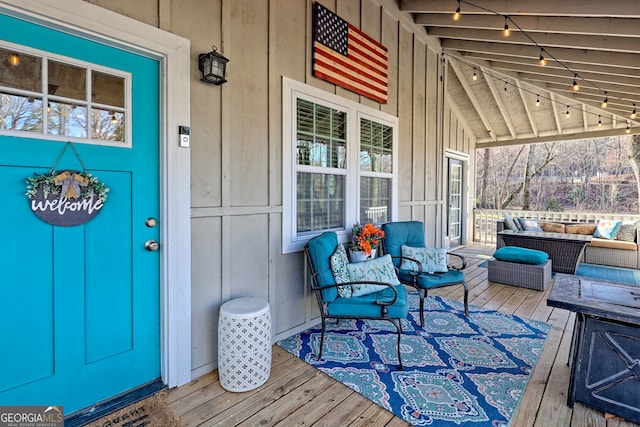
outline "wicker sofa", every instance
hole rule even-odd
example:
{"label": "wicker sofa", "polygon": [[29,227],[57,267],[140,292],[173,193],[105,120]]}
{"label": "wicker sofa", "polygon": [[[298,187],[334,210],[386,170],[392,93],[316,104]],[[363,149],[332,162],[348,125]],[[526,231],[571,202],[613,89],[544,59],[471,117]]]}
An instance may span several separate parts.
{"label": "wicker sofa", "polygon": [[[640,241],[640,228],[635,230],[635,241],[609,240],[594,237],[586,246],[584,252],[580,261],[586,263],[628,268],[640,269],[640,252],[638,244]],[[594,223],[579,224],[573,223],[549,223],[540,221],[540,225],[545,232],[555,232],[581,234],[588,234],[592,235],[598,225]],[[496,232],[498,233],[506,229],[504,220],[498,220],[496,226]],[[496,247],[499,248],[505,246],[504,239],[497,233],[496,240]]]}

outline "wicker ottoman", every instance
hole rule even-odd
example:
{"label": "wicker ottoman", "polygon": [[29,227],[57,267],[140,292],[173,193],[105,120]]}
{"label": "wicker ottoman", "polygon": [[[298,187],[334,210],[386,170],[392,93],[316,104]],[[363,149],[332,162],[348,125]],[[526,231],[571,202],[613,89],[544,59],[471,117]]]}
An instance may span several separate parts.
{"label": "wicker ottoman", "polygon": [[529,264],[501,261],[492,259],[488,261],[488,280],[491,282],[506,284],[542,291],[546,289],[551,279],[551,269],[552,265],[550,259],[542,264]]}

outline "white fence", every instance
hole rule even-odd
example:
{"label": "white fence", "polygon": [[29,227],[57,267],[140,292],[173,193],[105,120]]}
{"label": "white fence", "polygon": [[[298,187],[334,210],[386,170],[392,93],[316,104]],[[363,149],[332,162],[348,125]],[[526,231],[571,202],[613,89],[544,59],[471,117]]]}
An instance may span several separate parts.
{"label": "white fence", "polygon": [[505,214],[515,217],[521,217],[541,220],[551,222],[574,223],[596,222],[602,219],[629,221],[640,220],[640,215],[612,213],[572,212],[566,211],[562,212],[542,211],[504,210],[496,210],[474,209],[473,218],[474,223],[473,232],[473,244],[496,245],[496,221],[503,218]]}

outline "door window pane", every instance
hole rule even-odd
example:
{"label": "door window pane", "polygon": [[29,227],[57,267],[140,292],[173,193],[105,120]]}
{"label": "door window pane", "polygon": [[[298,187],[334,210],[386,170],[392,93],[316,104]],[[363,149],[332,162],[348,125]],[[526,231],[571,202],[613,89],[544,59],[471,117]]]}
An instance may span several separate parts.
{"label": "door window pane", "polygon": [[13,95],[6,93],[0,93],[0,130],[9,130],[33,132],[42,132],[42,119],[43,115],[42,108],[42,100],[32,97]]}
{"label": "door window pane", "polygon": [[42,92],[42,58],[2,48],[0,48],[0,85],[10,88],[20,89],[29,91],[38,92]]}
{"label": "door window pane", "polygon": [[84,68],[51,60],[48,60],[48,94],[53,96],[60,97],[82,101],[86,101],[86,76],[87,70]]}
{"label": "door window pane", "polygon": [[125,108],[125,81],[123,77],[116,76],[96,71],[92,71],[92,102],[116,107]]}

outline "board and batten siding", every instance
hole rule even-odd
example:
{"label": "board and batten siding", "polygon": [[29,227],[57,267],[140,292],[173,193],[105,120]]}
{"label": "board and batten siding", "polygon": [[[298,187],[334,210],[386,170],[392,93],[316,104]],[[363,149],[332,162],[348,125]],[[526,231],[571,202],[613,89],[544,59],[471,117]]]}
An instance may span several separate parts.
{"label": "board and batten siding", "polygon": [[[90,2],[177,34],[191,41],[191,94],[191,124],[192,308],[192,372],[194,378],[217,368],[217,322],[220,305],[234,297],[254,296],[268,299],[271,306],[274,340],[284,338],[319,321],[315,300],[305,281],[305,266],[302,252],[283,255],[282,250],[282,148],[282,76],[399,117],[399,194],[398,219],[425,221],[427,241],[435,245],[442,241],[446,211],[444,198],[445,149],[449,148],[468,153],[475,146],[465,133],[440,130],[444,115],[450,115],[450,110],[442,107],[442,84],[440,80],[440,46],[419,28],[414,26],[408,14],[400,12],[394,0],[322,0],[322,4],[385,45],[389,55],[389,101],[382,105],[312,76],[312,0],[144,0],[140,2],[105,0],[90,0]],[[197,66],[197,55],[211,50],[213,44],[229,61],[227,71],[228,83],[218,87],[202,84]]]}

